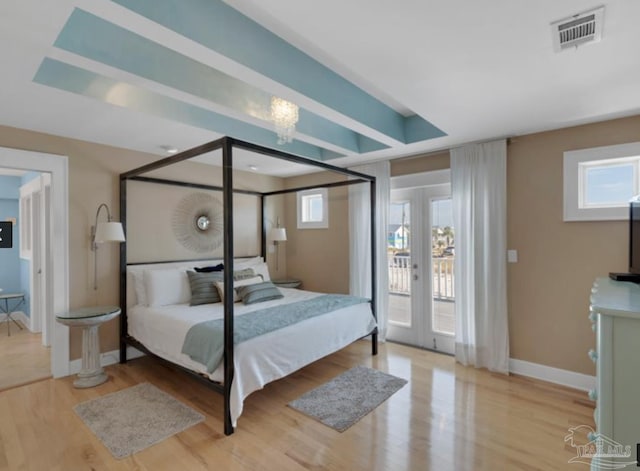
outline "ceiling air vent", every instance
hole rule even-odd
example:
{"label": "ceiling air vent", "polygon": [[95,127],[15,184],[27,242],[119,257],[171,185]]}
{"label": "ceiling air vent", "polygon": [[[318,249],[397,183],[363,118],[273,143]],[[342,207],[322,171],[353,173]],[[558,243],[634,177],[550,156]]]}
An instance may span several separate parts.
{"label": "ceiling air vent", "polygon": [[559,20],[551,23],[554,49],[557,52],[591,42],[598,42],[601,40],[604,6],[603,6]]}

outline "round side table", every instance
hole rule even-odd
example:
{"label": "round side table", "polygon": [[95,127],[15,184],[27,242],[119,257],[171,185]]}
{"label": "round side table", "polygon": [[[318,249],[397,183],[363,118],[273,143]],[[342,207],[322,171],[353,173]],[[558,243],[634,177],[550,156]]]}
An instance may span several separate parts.
{"label": "round side table", "polygon": [[78,374],[74,384],[75,388],[87,388],[96,386],[107,381],[108,377],[100,365],[100,356],[99,329],[100,325],[118,316],[121,311],[119,307],[115,306],[100,306],[83,308],[63,313],[56,315],[56,320],[65,325],[72,327],[83,327],[82,342],[82,365],[81,370]]}

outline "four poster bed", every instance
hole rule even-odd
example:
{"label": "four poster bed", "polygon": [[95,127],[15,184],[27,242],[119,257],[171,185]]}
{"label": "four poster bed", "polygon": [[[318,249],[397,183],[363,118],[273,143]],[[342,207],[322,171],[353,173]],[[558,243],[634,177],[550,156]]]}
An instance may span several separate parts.
{"label": "four poster bed", "polygon": [[[376,295],[376,273],[372,272],[370,299],[341,295],[330,295],[274,286],[270,283],[266,260],[267,219],[265,215],[267,197],[310,189],[369,183],[371,199],[371,266],[375,266],[375,177],[226,137],[120,175],[120,215],[126,234],[127,222],[127,182],[136,181],[218,191],[222,192],[223,254],[222,259],[188,260],[161,262],[128,263],[126,243],[121,244],[120,263],[120,292],[122,312],[120,319],[120,363],[127,362],[127,346],[132,346],[186,372],[224,396],[224,434],[232,434],[242,410],[243,400],[252,392],[356,341],[371,334],[373,355],[377,354]],[[234,147],[348,176],[350,179],[322,185],[265,192],[233,189],[233,151]],[[256,196],[260,200],[261,256],[234,259],[234,224],[233,193]],[[216,150],[222,150],[222,187],[148,177],[141,175]],[[196,292],[203,297],[194,302]]]}

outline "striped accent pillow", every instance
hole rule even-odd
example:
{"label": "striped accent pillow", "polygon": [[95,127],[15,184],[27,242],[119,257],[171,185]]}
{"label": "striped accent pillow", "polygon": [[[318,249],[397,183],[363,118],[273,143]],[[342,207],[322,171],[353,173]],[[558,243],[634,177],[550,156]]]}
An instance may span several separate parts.
{"label": "striped accent pillow", "polygon": [[236,290],[237,294],[244,304],[252,304],[271,300],[280,299],[284,297],[280,290],[270,281],[266,281],[264,282],[238,287]]}
{"label": "striped accent pillow", "polygon": [[[207,272],[199,273],[192,271],[187,271],[191,290],[190,306],[205,304],[222,302],[220,296],[215,284],[215,282],[222,282],[224,278],[224,272]],[[250,278],[256,276],[251,268],[234,271],[234,280],[238,280]]]}

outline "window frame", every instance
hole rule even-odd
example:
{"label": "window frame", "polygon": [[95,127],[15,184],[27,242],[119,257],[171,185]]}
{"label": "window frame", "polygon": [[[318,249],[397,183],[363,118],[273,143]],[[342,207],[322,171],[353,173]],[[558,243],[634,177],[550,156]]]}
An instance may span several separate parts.
{"label": "window frame", "polygon": [[627,220],[629,213],[628,204],[620,205],[612,204],[587,206],[584,200],[587,168],[597,166],[617,165],[629,162],[634,162],[634,182],[636,194],[640,193],[640,142],[584,149],[564,152],[563,159],[563,218],[564,222],[577,221]]}
{"label": "window frame", "polygon": [[633,157],[625,157],[617,159],[609,159],[584,162],[579,162],[579,207],[583,209],[604,208],[618,208],[623,207],[628,209],[628,204],[614,203],[605,203],[599,204],[587,203],[586,198],[587,190],[586,185],[588,177],[588,173],[589,169],[598,169],[627,166],[631,166],[633,174],[632,176],[633,180],[632,185],[635,190],[632,197],[637,195],[639,186],[638,183],[639,179],[638,176],[640,156]]}
{"label": "window frame", "polygon": [[[325,229],[329,227],[329,222],[328,193],[327,188],[317,188],[315,189],[304,190],[296,192],[297,198],[297,229]],[[303,205],[304,207],[303,199],[311,195],[320,195],[322,200],[322,220],[318,221],[305,221],[303,218]]]}

